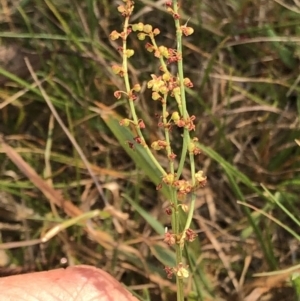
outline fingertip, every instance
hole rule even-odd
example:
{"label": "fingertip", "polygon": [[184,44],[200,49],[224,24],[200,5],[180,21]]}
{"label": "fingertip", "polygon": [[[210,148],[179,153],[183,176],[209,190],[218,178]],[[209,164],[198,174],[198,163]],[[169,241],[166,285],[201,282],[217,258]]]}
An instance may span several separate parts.
{"label": "fingertip", "polygon": [[113,300],[124,301],[139,301],[130,293],[115,279],[103,270],[91,266],[83,265],[69,267],[65,269],[59,269],[48,271],[0,278],[0,284],[1,300],[5,301],[12,300],[16,301],[21,300],[57,301],[70,300],[82,300],[86,301],[93,300],[109,301]]}

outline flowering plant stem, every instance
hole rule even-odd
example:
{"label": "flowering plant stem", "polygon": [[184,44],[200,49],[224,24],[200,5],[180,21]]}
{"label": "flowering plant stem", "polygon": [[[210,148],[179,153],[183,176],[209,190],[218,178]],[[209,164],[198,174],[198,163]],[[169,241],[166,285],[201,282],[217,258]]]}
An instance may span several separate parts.
{"label": "flowering plant stem", "polygon": [[[172,15],[175,22],[177,49],[168,48],[164,46],[157,46],[156,37],[160,32],[157,28],[153,29],[152,25],[140,23],[130,25],[130,17],[134,8],[134,0],[123,0],[124,4],[119,6],[118,10],[124,18],[124,26],[121,32],[113,31],[109,37],[113,40],[122,39],[122,46],[118,49],[122,56],[122,66],[116,65],[112,67],[114,72],[124,78],[125,91],[115,91],[115,97],[120,99],[123,94],[128,100],[131,116],[120,121],[120,125],[133,127],[133,131],[136,135],[128,144],[130,148],[134,148],[136,144],[142,146],[151,161],[161,174],[162,182],[157,185],[158,190],[164,185],[168,187],[170,199],[170,206],[166,209],[166,213],[171,216],[172,231],[166,231],[164,241],[170,246],[175,246],[176,258],[176,267],[164,267],[168,278],[176,275],[177,295],[177,301],[185,301],[184,280],[189,277],[188,267],[184,265],[183,249],[186,242],[193,241],[197,235],[190,229],[195,205],[195,190],[205,185],[206,179],[199,170],[196,174],[194,156],[201,152],[196,143],[197,139],[191,137],[191,133],[195,128],[194,121],[196,116],[190,116],[187,110],[185,87],[191,88],[193,85],[190,79],[184,77],[183,64],[182,39],[183,35],[189,35],[193,33],[193,28],[180,24],[180,17],[177,0],[166,2],[166,9]],[[161,102],[162,111],[158,125],[163,129],[164,139],[152,142],[151,149],[145,139],[142,131],[145,127],[144,121],[138,118],[135,107],[137,95],[141,88],[138,83],[132,85],[128,71],[128,59],[134,55],[134,50],[129,48],[127,43],[128,37],[133,32],[138,32],[137,36],[139,40],[149,39],[151,43],[146,43],[146,49],[160,60],[160,75],[151,74],[152,79],[148,82],[147,87],[152,90],[152,100]],[[182,147],[177,170],[175,166],[175,160],[176,156],[173,150],[170,132],[173,126],[182,129]],[[168,170],[165,170],[157,160],[152,151],[160,151],[164,150],[168,159]],[[189,157],[191,179],[187,180],[182,177],[184,167],[187,160],[187,153]],[[179,109],[170,115],[168,111],[168,104],[173,98],[176,102]],[[172,75],[168,68],[168,64],[177,63],[178,75]],[[184,226],[180,222],[180,217],[186,213]],[[189,198],[191,200],[189,205],[185,204]]]}
{"label": "flowering plant stem", "polygon": [[[130,15],[128,15],[127,17],[126,15],[123,31],[125,38],[124,36],[123,43],[123,61],[124,79],[126,91],[127,94],[129,94],[131,90],[129,77],[128,72],[128,60],[126,52],[127,48],[127,39]],[[129,98],[129,103],[130,109],[134,123],[135,123],[137,132],[139,137],[144,141],[146,141],[145,140],[142,133],[140,128],[138,125],[138,119],[137,114],[135,109],[134,100]],[[148,154],[156,167],[157,167],[164,176],[165,172],[165,171],[156,159],[153,154],[147,145],[148,144],[144,144],[145,149]]]}
{"label": "flowering plant stem", "polygon": [[[177,61],[178,68],[178,72],[180,87],[181,104],[182,108],[182,114],[184,119],[188,119],[188,114],[186,106],[186,98],[184,82],[183,59]],[[183,139],[183,144],[179,167],[183,166],[186,158],[187,148],[191,141],[190,136],[189,130],[186,128],[184,128]],[[182,31],[180,27],[180,21],[175,17],[176,36],[177,42],[177,53],[180,53],[182,57]],[[191,203],[185,227],[183,232],[189,228],[191,223],[192,217],[194,210],[196,196],[193,190],[191,194]],[[193,152],[189,152],[191,178],[193,188],[196,184],[195,173],[195,165],[194,156]],[[173,7],[174,13],[178,15],[178,0],[173,0]],[[177,177],[179,177],[181,173],[181,169],[177,173]]]}

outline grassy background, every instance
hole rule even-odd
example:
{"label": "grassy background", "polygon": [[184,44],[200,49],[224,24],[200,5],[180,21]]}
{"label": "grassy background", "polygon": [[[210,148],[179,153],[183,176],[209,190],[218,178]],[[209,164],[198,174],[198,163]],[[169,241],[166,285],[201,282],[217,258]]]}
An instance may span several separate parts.
{"label": "grassy background", "polygon": [[[117,49],[118,43],[109,40],[110,31],[121,29],[122,21],[116,10],[117,1],[62,1],[2,0],[0,7],[0,67],[0,132],[5,139],[0,148],[0,216],[2,241],[8,244],[3,255],[2,274],[17,273],[58,267],[62,265],[84,263],[102,267],[124,283],[144,300],[174,300],[174,283],[167,279],[163,269],[164,265],[173,265],[174,253],[161,241],[164,228],[170,221],[163,211],[167,204],[165,196],[154,189],[160,176],[147,161],[140,149],[129,150],[126,141],[132,139],[132,133],[117,125],[120,118],[128,116],[128,110],[123,100],[117,101],[112,94],[117,89],[123,90],[123,82],[111,72],[111,65],[121,61]],[[250,300],[279,300],[282,292],[285,300],[294,300],[297,289],[291,289],[290,273],[252,279],[252,273],[271,271],[295,266],[298,262],[299,192],[300,149],[295,141],[299,136],[299,53],[300,8],[297,1],[246,0],[204,1],[182,1],[182,23],[186,22],[195,29],[195,34],[184,39],[184,62],[186,75],[194,82],[194,88],[187,91],[189,112],[197,117],[196,134],[202,146],[202,155],[197,158],[197,167],[204,170],[208,177],[208,186],[199,192],[193,227],[198,231],[199,239],[190,245],[187,258],[194,275],[193,280],[187,283],[190,293],[190,300],[235,300],[238,291]],[[138,82],[144,87],[137,103],[139,114],[147,125],[149,141],[160,136],[155,115],[160,109],[149,97],[150,93],[145,87],[151,73],[157,73],[158,63],[132,35],[129,45],[136,50],[130,66],[133,82]],[[165,11],[163,1],[137,0],[133,21],[149,23],[162,30],[157,42],[169,47],[175,47],[173,20]],[[74,225],[60,232],[46,244],[28,246],[31,240],[43,237],[49,228],[99,207],[101,216],[88,226],[81,221],[72,221]],[[92,174],[100,181],[105,197],[100,196],[89,171],[63,128],[54,117],[48,103],[53,105],[69,133],[75,139],[91,165]],[[46,98],[35,83],[24,61],[24,56],[28,58],[46,93]],[[105,198],[113,205],[113,212],[102,211]],[[175,149],[180,149],[180,139],[174,131]],[[13,248],[12,242],[25,241],[24,247]],[[260,211],[238,204],[237,200],[252,205]],[[39,176],[38,180],[28,174],[31,167]],[[250,294],[259,288],[261,293],[257,299]],[[157,156],[164,167],[166,158]],[[64,206],[69,199],[74,207]],[[281,227],[270,218],[281,221]],[[23,157],[12,160],[17,153]],[[120,217],[120,211],[129,215]]]}

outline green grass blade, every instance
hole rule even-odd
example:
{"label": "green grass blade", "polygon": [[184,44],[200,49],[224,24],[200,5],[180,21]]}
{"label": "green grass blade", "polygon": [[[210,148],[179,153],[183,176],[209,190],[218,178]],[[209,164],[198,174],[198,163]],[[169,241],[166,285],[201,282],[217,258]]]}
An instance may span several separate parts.
{"label": "green grass blade", "polygon": [[[220,155],[210,148],[200,144],[201,149],[207,155],[219,163],[222,167],[226,173],[227,177],[236,196],[241,202],[246,203],[246,201],[236,179],[237,179],[258,194],[263,197],[262,193],[252,182],[248,177],[239,171],[233,166],[220,156]],[[263,239],[262,233],[256,223],[251,214],[250,208],[243,208],[248,220],[254,231],[256,236],[260,243],[262,249],[269,264],[272,269],[275,269],[277,265],[276,260],[272,251],[270,248],[268,248],[264,238]]]}
{"label": "green grass blade", "polygon": [[143,218],[156,232],[156,233],[160,235],[164,234],[164,228],[162,224],[150,214],[140,206],[126,194],[122,194],[122,195],[126,200],[126,201],[130,203],[131,205]]}
{"label": "green grass blade", "polygon": [[[128,141],[133,142],[134,135],[132,131],[128,127],[124,127],[120,126],[119,121],[123,118],[115,112],[101,104],[98,104],[102,106],[101,112],[98,108],[90,108],[91,111],[98,112],[101,116],[103,120],[123,148],[135,163],[152,182],[157,186],[161,181],[162,176],[160,172],[154,165],[142,146],[136,143],[134,145],[134,149],[131,149],[128,144]],[[167,188],[163,186],[161,190],[165,197],[169,198],[169,192]]]}

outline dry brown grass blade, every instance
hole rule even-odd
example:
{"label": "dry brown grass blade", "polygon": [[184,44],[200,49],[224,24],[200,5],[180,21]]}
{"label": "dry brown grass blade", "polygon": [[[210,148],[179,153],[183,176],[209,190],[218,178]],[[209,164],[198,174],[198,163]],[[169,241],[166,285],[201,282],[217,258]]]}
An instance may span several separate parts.
{"label": "dry brown grass blade", "polygon": [[[19,91],[13,95],[11,96],[5,97],[5,99],[4,101],[0,103],[0,110],[1,110],[15,101],[18,100],[18,99],[29,91],[29,88],[26,88]],[[36,84],[33,84],[29,87],[31,88],[35,88],[36,86]]]}
{"label": "dry brown grass blade", "polygon": [[3,137],[0,137],[0,142],[3,149],[6,154],[10,159],[19,169],[35,186],[41,190],[48,200],[59,207],[63,208],[67,215],[74,217],[82,214],[79,208],[74,205],[70,202],[63,199],[60,193],[54,189],[41,179],[34,169],[26,162],[24,160],[17,152],[4,141]]}
{"label": "dry brown grass blade", "polygon": [[[128,178],[128,174],[125,172],[115,170],[98,166],[94,164],[91,164],[91,168],[93,172],[97,175],[101,175],[113,177],[113,178],[124,179]],[[17,151],[19,154],[24,153],[31,153],[35,154],[44,155],[44,149],[38,148],[32,149],[24,147],[19,147],[18,146]],[[6,141],[15,140],[33,139],[33,137],[29,135],[8,135],[10,136],[6,136]],[[85,165],[82,161],[78,161],[77,163],[76,161],[76,167],[77,167],[81,169],[85,169]],[[84,179],[80,181],[82,182],[80,183],[90,183],[90,182],[94,183],[92,179]],[[75,163],[73,161],[69,160],[70,161],[67,161],[68,166],[75,166]],[[50,154],[55,155],[60,155],[60,154],[53,152]],[[0,148],[0,153],[2,152]]]}
{"label": "dry brown grass blade", "polygon": [[245,296],[244,301],[258,301],[262,295],[272,290],[272,289],[282,287],[286,285],[286,282],[294,271],[292,272],[287,272],[282,274],[267,276],[269,277],[261,277],[249,283],[243,287],[243,291]]}
{"label": "dry brown grass blade", "polygon": [[[66,214],[71,217],[75,217],[84,213],[81,210],[71,202],[64,199],[60,193],[47,184],[25,160],[11,147],[5,142],[3,136],[0,136],[0,144],[3,150],[10,159],[29,180],[40,190],[51,203],[63,209]],[[92,235],[94,239],[104,247],[108,249],[111,249],[115,243],[114,239],[110,235],[103,231],[97,230]]]}
{"label": "dry brown grass blade", "polygon": [[216,251],[223,264],[227,271],[229,277],[237,293],[238,291],[238,294],[240,290],[239,283],[236,278],[235,274],[231,267],[230,258],[225,254],[221,245],[218,241],[214,235],[205,224],[204,219],[199,216],[198,221],[200,229],[202,229],[212,244]]}
{"label": "dry brown grass blade", "polygon": [[94,182],[99,194],[101,197],[105,205],[105,210],[109,212],[112,215],[122,220],[128,219],[128,214],[122,212],[117,210],[112,206],[109,203],[106,198],[102,188],[96,176],[92,170],[89,162],[86,157],[81,148],[64,123],[57,112],[46,92],[43,88],[40,81],[38,79],[36,74],[33,69],[29,60],[26,56],[25,58],[25,62],[28,69],[31,75],[38,87],[42,95],[53,115],[68,138],[78,153],[80,157],[84,163],[86,168]]}

